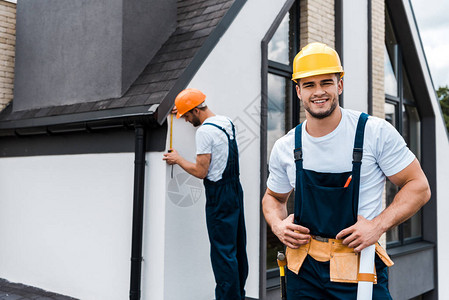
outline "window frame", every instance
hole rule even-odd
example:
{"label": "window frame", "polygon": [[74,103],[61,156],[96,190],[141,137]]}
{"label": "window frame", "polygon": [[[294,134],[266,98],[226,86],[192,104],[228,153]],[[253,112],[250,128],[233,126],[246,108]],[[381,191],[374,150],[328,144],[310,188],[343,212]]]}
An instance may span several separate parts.
{"label": "window frame", "polygon": [[[296,54],[299,50],[299,46],[300,24],[299,20],[300,16],[300,0],[288,0],[283,7],[263,39],[261,43],[262,56],[261,83],[261,125],[260,129],[261,145],[261,157],[260,164],[261,168],[260,187],[260,193],[262,198],[265,193],[266,187],[266,181],[268,176],[267,137],[268,113],[268,74],[284,77],[290,80],[292,72],[292,67],[291,65],[293,58],[289,59],[289,65],[287,65],[274,61],[268,59],[268,44],[276,32],[285,16],[292,11],[297,16],[293,18],[294,24],[293,26],[295,30],[292,42],[293,52]],[[267,233],[267,224],[263,216],[262,207],[260,207],[260,275],[260,295],[266,295],[267,288],[274,288],[279,286],[279,273],[278,269],[266,270],[267,243],[266,241]],[[299,101],[294,101],[296,98],[295,84],[292,84],[291,98],[291,103],[286,103],[291,109],[289,124],[293,127],[299,124],[300,108]],[[286,132],[290,129],[286,127]]]}

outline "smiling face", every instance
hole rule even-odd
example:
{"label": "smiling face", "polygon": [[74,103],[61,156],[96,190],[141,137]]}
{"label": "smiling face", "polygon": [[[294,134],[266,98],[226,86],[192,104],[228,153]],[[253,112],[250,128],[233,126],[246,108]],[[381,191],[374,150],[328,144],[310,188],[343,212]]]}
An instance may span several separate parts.
{"label": "smiling face", "polygon": [[338,104],[338,99],[343,89],[343,82],[337,74],[325,74],[324,75],[320,75],[303,78],[300,79],[296,88],[297,94],[303,103],[305,109],[309,116],[318,119],[323,119],[331,115],[335,110]]}

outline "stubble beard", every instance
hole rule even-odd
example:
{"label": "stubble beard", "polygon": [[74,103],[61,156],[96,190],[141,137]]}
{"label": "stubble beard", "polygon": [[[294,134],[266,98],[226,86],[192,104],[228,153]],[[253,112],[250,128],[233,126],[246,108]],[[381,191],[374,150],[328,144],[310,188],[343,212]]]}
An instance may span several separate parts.
{"label": "stubble beard", "polygon": [[192,119],[191,124],[195,127],[197,127],[201,125],[201,123],[198,117],[194,116]]}
{"label": "stubble beard", "polygon": [[334,99],[332,103],[330,108],[326,111],[317,113],[312,111],[308,105],[304,105],[304,109],[313,117],[317,119],[323,119],[330,116],[336,108],[337,106],[337,101]]}

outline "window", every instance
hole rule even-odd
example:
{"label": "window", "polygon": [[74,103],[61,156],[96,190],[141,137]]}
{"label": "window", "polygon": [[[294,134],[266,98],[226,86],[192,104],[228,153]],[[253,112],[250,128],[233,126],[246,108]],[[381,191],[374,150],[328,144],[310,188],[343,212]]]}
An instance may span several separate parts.
{"label": "window", "polygon": [[[293,82],[291,81],[292,67],[291,62],[298,51],[299,43],[299,1],[296,1],[282,19],[267,45],[267,85],[266,148],[266,165],[268,170],[268,162],[272,148],[277,139],[278,139],[299,123],[299,103]],[[279,276],[279,272],[276,259],[277,251],[284,251],[284,246],[272,232],[268,225],[266,231],[267,259],[266,257],[267,280]],[[288,208],[289,212],[293,212],[293,195],[288,203]],[[279,285],[279,278],[274,282]],[[261,180],[266,181],[267,176]],[[267,286],[271,286],[268,281]],[[264,174],[268,175],[268,171]]]}
{"label": "window", "polygon": [[[409,82],[407,69],[402,60],[401,49],[395,37],[394,30],[387,12],[386,13],[385,55],[384,67],[385,71],[385,118],[389,122],[401,133],[408,146],[418,159],[421,160],[421,123],[419,114],[411,86]],[[417,241],[422,239],[422,211],[420,210],[417,214],[399,226],[387,232],[387,246],[390,247],[398,246]],[[386,201],[388,206],[393,201],[394,197],[398,191],[397,187],[387,180],[386,189]]]}

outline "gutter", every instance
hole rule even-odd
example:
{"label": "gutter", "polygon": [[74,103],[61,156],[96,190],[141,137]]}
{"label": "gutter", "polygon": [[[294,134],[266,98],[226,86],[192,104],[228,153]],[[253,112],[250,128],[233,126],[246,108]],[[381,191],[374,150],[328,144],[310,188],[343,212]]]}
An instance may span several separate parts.
{"label": "gutter", "polygon": [[13,136],[47,135],[58,134],[63,134],[77,132],[88,132],[96,130],[100,130],[118,128],[133,128],[138,123],[148,125],[153,125],[157,117],[156,111],[159,105],[155,104],[148,107],[128,107],[123,109],[97,111],[93,111],[81,113],[25,119],[16,120],[0,121],[0,137]]}

